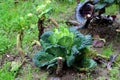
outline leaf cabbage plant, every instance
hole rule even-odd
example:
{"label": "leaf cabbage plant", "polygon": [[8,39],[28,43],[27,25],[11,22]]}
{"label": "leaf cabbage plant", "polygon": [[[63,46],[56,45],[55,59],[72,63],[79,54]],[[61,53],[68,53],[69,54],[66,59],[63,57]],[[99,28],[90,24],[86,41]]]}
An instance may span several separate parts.
{"label": "leaf cabbage plant", "polygon": [[90,58],[91,57],[87,55],[91,54],[89,52],[89,46],[91,45],[92,41],[92,39],[90,35],[84,35],[79,32],[75,30],[69,30],[67,27],[61,26],[60,25],[58,29],[55,29],[51,31],[44,32],[41,37],[40,41],[42,48],[40,51],[35,54],[33,58],[33,63],[34,61],[35,65],[41,68],[42,67],[46,67],[48,69],[51,67],[56,68],[58,63],[57,64],[57,59],[58,57],[62,57],[63,59],[63,63],[68,67],[75,67],[86,68],[91,69],[95,67],[96,65],[95,61]]}
{"label": "leaf cabbage plant", "polygon": [[[101,9],[105,7],[111,6],[112,4],[115,4],[119,6],[120,3],[120,0],[98,0],[98,3],[95,4],[95,9]],[[95,1],[95,0],[94,0]],[[96,0],[97,1],[97,0]]]}

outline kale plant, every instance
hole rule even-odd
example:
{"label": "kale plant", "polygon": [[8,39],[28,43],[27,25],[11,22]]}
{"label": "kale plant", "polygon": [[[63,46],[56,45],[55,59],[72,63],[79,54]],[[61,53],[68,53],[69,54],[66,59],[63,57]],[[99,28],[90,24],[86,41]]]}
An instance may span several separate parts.
{"label": "kale plant", "polygon": [[63,26],[59,26],[59,29],[55,29],[52,31],[48,31],[43,33],[40,40],[41,46],[42,44],[42,49],[38,52],[37,52],[33,58],[33,63],[34,61],[35,65],[41,68],[42,67],[46,67],[48,70],[51,66],[52,68],[56,68],[56,67],[58,63],[57,61],[58,57],[62,57],[63,59],[63,63],[68,67],[77,67],[90,69],[94,67],[95,67],[96,63],[90,58],[89,48],[88,48],[91,44],[92,43],[92,39],[90,35],[85,35],[85,36],[79,32],[74,30],[70,30],[67,28]]}

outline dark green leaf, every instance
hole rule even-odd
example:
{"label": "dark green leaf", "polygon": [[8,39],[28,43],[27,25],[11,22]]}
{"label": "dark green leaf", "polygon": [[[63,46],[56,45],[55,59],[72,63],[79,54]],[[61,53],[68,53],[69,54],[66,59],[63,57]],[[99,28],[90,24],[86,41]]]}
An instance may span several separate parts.
{"label": "dark green leaf", "polygon": [[114,0],[104,0],[104,2],[110,4],[114,2]]}
{"label": "dark green leaf", "polygon": [[46,31],[48,32],[44,32],[41,36],[41,38],[44,42],[49,43],[48,37],[54,33],[51,31]]}
{"label": "dark green leaf", "polygon": [[47,53],[43,52],[38,52],[38,54],[37,52],[33,58],[33,62],[34,62],[36,66],[41,67],[47,66],[48,65],[50,60],[54,58],[55,57]]}
{"label": "dark green leaf", "polygon": [[58,40],[58,44],[62,46],[63,46],[69,50],[71,49],[73,42],[73,38],[72,38],[69,36],[66,36],[62,37],[62,38]]}
{"label": "dark green leaf", "polygon": [[97,65],[95,61],[91,59],[87,58],[86,58],[82,60],[82,67],[86,68],[91,69],[95,68]]}
{"label": "dark green leaf", "polygon": [[67,55],[67,50],[63,47],[59,45],[52,45],[48,47],[47,47],[45,51],[46,52],[55,56],[56,57],[65,57],[66,53]]}
{"label": "dark green leaf", "polygon": [[92,44],[92,37],[89,35],[87,35],[83,37],[82,42],[79,48],[79,50],[84,48]]}
{"label": "dark green leaf", "polygon": [[99,4],[95,4],[95,9],[98,9],[96,10],[104,8],[107,4],[105,3],[97,3]]}
{"label": "dark green leaf", "polygon": [[97,65],[97,64],[94,60],[87,58],[82,59],[78,64],[78,61],[75,65],[75,67],[80,68],[92,69],[96,67]]}
{"label": "dark green leaf", "polygon": [[76,45],[72,47],[71,50],[71,54],[76,55],[80,53]]}
{"label": "dark green leaf", "polygon": [[72,66],[75,60],[75,56],[73,55],[71,55],[67,57],[67,66],[70,67]]}
{"label": "dark green leaf", "polygon": [[78,50],[82,49],[90,45],[91,45],[92,41],[92,39],[90,35],[87,35],[85,36],[80,33],[77,32],[74,40],[74,45],[77,45]]}
{"label": "dark green leaf", "polygon": [[47,67],[47,69],[53,68],[55,65],[56,64],[49,64]]}

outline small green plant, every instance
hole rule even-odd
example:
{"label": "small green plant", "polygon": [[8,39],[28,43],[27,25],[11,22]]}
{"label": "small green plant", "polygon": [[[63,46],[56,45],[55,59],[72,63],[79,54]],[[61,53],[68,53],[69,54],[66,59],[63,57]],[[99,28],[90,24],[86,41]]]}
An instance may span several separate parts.
{"label": "small green plant", "polygon": [[36,7],[36,11],[38,15],[38,18],[43,19],[47,17],[48,17],[48,12],[51,11],[52,7],[50,6],[51,0],[46,0],[43,4]]}
{"label": "small green plant", "polygon": [[113,67],[110,71],[109,76],[110,74],[110,79],[108,80],[119,80],[120,78],[120,72],[118,67]]}
{"label": "small green plant", "polygon": [[15,80],[15,75],[14,77],[15,73],[10,71],[9,72],[10,63],[6,63],[6,65],[5,63],[1,69],[0,67],[0,80]]}
{"label": "small green plant", "polygon": [[[30,26],[36,23],[34,23],[36,20],[36,16],[34,15],[30,15],[34,13],[32,12],[35,12],[35,9],[33,7],[34,3],[33,5],[32,1],[27,2],[23,2],[19,1],[21,2],[17,4],[14,3],[14,0],[4,0],[0,1],[0,18],[1,16],[0,23],[0,46],[1,44],[0,50],[0,54],[2,54],[7,53],[5,52],[13,48],[14,46],[15,48],[16,37],[15,39],[16,34],[22,30],[26,31],[27,32],[31,30],[29,29],[33,29],[31,27],[33,26]],[[4,14],[5,13],[7,14]]]}
{"label": "small green plant", "polygon": [[68,67],[74,66],[74,67],[78,68],[78,67],[91,69],[91,68],[95,67],[96,63],[91,59],[90,58],[89,53],[88,46],[91,45],[92,40],[90,35],[88,35],[84,36],[84,35],[77,31],[73,32],[75,31],[68,31],[70,30],[66,27],[62,25],[58,27],[60,28],[59,29],[55,29],[52,31],[50,31],[44,32],[42,36],[41,37],[40,42],[42,46],[42,50],[36,53],[33,59],[33,62],[37,65],[35,66],[42,67],[47,66],[47,70],[48,69],[51,67],[55,68],[57,64],[57,59],[60,57],[64,58],[63,59],[63,64],[64,62],[67,66]]}
{"label": "small green plant", "polygon": [[9,47],[10,49],[11,45],[9,39],[7,37],[3,36],[0,35],[0,55],[4,54],[8,49]]}
{"label": "small green plant", "polygon": [[45,20],[49,17],[49,14],[48,14],[51,10],[52,9],[50,5],[51,1],[52,0],[48,0],[44,1],[44,3],[38,6],[37,6],[36,10],[38,18],[38,33],[39,31],[38,35],[38,39],[40,39],[40,36],[43,34],[44,30],[44,25],[43,25]]}
{"label": "small green plant", "polygon": [[112,44],[108,46],[103,48],[102,51],[102,55],[106,56],[108,59],[110,56],[111,55],[114,53],[112,46]]}
{"label": "small green plant", "polygon": [[[32,69],[30,65],[27,65],[27,73],[24,77],[24,78],[21,79],[26,80],[33,80],[32,77],[33,77],[32,74]],[[23,74],[24,74],[24,73],[23,72]]]}
{"label": "small green plant", "polygon": [[39,77],[41,77],[40,80],[47,80],[47,76],[49,76],[47,74],[43,74]]}

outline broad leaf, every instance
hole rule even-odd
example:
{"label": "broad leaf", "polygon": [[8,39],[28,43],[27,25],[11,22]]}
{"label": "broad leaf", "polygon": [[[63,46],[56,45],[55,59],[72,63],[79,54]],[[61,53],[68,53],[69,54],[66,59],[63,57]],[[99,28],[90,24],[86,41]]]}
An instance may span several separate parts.
{"label": "broad leaf", "polygon": [[98,9],[96,10],[104,8],[107,4],[105,3],[97,3],[99,4],[95,4],[95,9]]}
{"label": "broad leaf", "polygon": [[68,67],[72,66],[75,60],[75,56],[73,55],[69,55],[71,56],[67,56],[67,65]]}
{"label": "broad leaf", "polygon": [[76,63],[75,67],[80,68],[93,69],[97,66],[97,64],[94,60],[87,58],[83,58],[85,59],[81,59],[83,60],[78,63],[80,64]]}
{"label": "broad leaf", "polygon": [[48,39],[49,36],[53,34],[53,32],[51,31],[46,31],[48,32],[44,32],[41,36],[41,38],[44,42],[49,43],[50,41]]}
{"label": "broad leaf", "polygon": [[85,36],[79,33],[76,33],[76,35],[74,41],[74,45],[77,45],[78,50],[82,49],[90,45],[91,45],[92,41],[92,39],[90,35],[87,35]]}
{"label": "broad leaf", "polygon": [[66,36],[62,37],[62,38],[58,40],[58,44],[62,46],[63,46],[69,50],[70,50],[73,44],[73,38],[72,38],[69,36]]}
{"label": "broad leaf", "polygon": [[41,17],[51,11],[52,8],[49,8],[45,10],[41,12],[42,13],[38,15],[39,18],[43,18]]}
{"label": "broad leaf", "polygon": [[104,2],[110,4],[114,2],[114,0],[104,0]]}
{"label": "broad leaf", "polygon": [[44,52],[38,52],[38,54],[37,52],[33,58],[33,62],[34,62],[36,66],[41,67],[43,67],[49,65],[49,61],[55,58],[54,57],[54,56]]}
{"label": "broad leaf", "polygon": [[21,62],[17,62],[13,61],[11,64],[11,71],[17,71],[21,65]]}
{"label": "broad leaf", "polygon": [[64,36],[68,36],[67,38],[69,39],[69,37],[72,39],[74,38],[74,34],[67,29],[66,27],[60,26],[59,29],[54,29],[54,34],[52,35],[48,38],[51,43],[53,44],[57,44],[59,40],[60,39],[64,37]]}
{"label": "broad leaf", "polygon": [[59,45],[52,45],[48,47],[47,47],[45,51],[46,52],[54,56],[55,57],[65,57],[66,53],[67,55],[67,50],[63,47]]}

